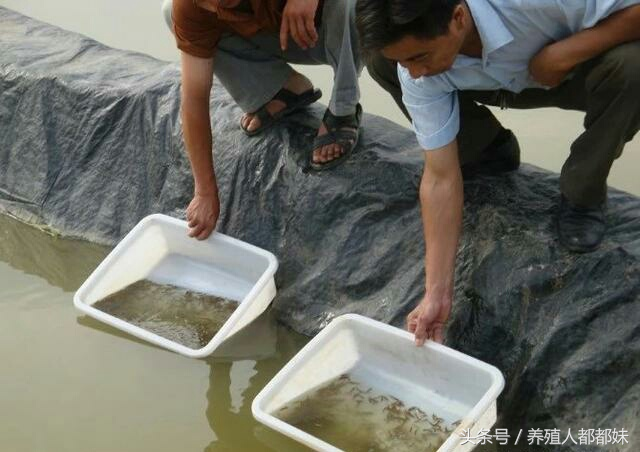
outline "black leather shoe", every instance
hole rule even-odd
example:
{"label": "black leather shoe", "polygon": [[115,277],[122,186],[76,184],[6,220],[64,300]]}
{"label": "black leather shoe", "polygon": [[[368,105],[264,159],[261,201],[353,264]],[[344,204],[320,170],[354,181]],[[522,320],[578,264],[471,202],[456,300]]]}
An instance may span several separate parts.
{"label": "black leather shoe", "polygon": [[583,207],[574,205],[562,194],[558,219],[558,233],[561,244],[568,249],[575,252],[582,253],[591,252],[598,248],[603,239],[606,227],[605,223],[604,204],[597,207]]}
{"label": "black leather shoe", "polygon": [[520,148],[517,139],[511,130],[503,129],[482,154],[482,159],[476,162],[472,162],[461,166],[463,178],[467,179],[480,174],[498,174],[513,171],[518,169],[520,165]]}

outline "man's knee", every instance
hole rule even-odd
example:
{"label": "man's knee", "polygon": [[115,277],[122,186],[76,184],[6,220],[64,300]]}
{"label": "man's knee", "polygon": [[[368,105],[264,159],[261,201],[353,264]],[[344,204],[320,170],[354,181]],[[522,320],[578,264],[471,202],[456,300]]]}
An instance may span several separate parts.
{"label": "man's knee", "polygon": [[609,91],[618,95],[622,95],[630,101],[637,103],[637,100],[640,96],[640,41],[635,41],[629,43],[623,44],[608,51],[601,56],[594,69],[588,79],[587,83],[591,82],[591,87],[594,91],[599,89]]}
{"label": "man's knee", "polygon": [[172,8],[172,6],[173,0],[163,0],[162,6],[161,8],[162,14],[167,25],[172,32],[173,32]]}
{"label": "man's knee", "polygon": [[336,0],[334,1],[325,1],[323,6],[321,27],[323,28],[326,36],[326,42],[334,47],[341,48],[345,38],[350,39],[352,47],[357,48],[358,39],[355,22],[355,0]]}
{"label": "man's knee", "polygon": [[355,30],[355,0],[337,0],[327,1],[325,0],[323,7],[324,9],[322,13],[323,18],[332,18],[339,19],[341,23],[351,23]]}

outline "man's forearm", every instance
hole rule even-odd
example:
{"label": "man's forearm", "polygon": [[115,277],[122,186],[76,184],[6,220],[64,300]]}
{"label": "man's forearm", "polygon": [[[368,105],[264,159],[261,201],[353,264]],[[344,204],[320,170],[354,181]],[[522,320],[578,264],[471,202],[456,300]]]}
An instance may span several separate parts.
{"label": "man's forearm", "polygon": [[606,51],[626,42],[640,40],[640,4],[618,11],[591,28],[583,30],[569,37],[554,44],[564,56],[569,70],[579,64],[589,60]]}
{"label": "man's forearm", "polygon": [[[420,195],[426,254],[425,264],[427,296],[441,298],[452,298],[456,253],[461,230],[463,201],[463,188],[461,174],[459,168],[445,172],[435,172],[429,169],[429,165],[427,161],[420,188]],[[457,145],[455,141],[450,146],[454,146],[457,154]]]}
{"label": "man's forearm", "polygon": [[182,108],[182,124],[184,140],[191,166],[194,179],[195,190],[196,194],[211,194],[217,192],[217,186],[213,164],[212,151],[212,139],[208,99],[191,99],[183,95]]}

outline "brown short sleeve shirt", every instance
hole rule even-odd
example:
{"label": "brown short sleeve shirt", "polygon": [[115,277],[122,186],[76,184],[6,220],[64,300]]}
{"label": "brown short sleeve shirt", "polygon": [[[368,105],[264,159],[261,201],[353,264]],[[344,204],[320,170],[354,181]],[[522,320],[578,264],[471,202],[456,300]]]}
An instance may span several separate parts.
{"label": "brown short sleeve shirt", "polygon": [[251,6],[251,12],[243,12],[230,9],[220,9],[215,13],[196,5],[196,0],[173,0],[173,7],[172,12],[174,33],[178,48],[188,54],[202,58],[211,58],[223,33],[232,32],[245,37],[250,37],[261,31],[278,31],[281,19],[283,0],[248,0]]}

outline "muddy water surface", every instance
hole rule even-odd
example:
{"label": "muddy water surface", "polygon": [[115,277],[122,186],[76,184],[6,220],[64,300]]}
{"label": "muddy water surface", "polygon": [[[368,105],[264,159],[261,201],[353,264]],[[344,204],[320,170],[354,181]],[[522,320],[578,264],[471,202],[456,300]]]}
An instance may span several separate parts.
{"label": "muddy water surface", "polygon": [[72,306],[73,293],[108,252],[108,248],[59,238],[0,215],[0,433],[0,451],[31,452],[196,451],[304,451],[308,449],[253,421],[250,409],[252,399],[272,377],[306,343],[305,339],[276,324],[269,315],[262,317],[242,335],[220,351],[220,355],[241,357],[233,361],[222,356],[205,360],[190,359],[146,344],[79,314]]}
{"label": "muddy water surface", "polygon": [[[263,316],[217,350],[217,356],[203,360],[190,359],[147,344],[78,313],[72,305],[73,294],[110,249],[83,242],[60,238],[0,215],[0,440],[0,452],[162,452],[166,451],[303,452],[309,449],[255,422],[251,414],[251,401],[264,386],[305,343],[306,339],[277,324],[269,314]],[[363,420],[351,417],[341,428],[348,430]]]}

